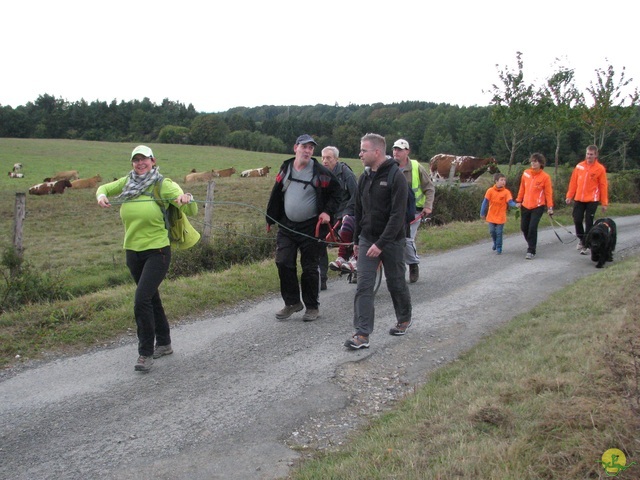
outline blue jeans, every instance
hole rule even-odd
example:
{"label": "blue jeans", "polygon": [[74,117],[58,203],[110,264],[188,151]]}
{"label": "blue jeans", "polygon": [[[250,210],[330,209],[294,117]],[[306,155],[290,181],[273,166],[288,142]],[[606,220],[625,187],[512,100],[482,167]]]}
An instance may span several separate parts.
{"label": "blue jeans", "polygon": [[503,234],[504,224],[489,223],[489,232],[493,241],[493,249],[500,253],[502,252],[503,240]]}
{"label": "blue jeans", "polygon": [[150,356],[154,353],[154,342],[159,346],[171,344],[169,323],[165,314],[158,289],[167,274],[171,259],[171,250],[168,246],[161,249],[155,249],[138,252],[126,249],[126,262],[131,274],[137,285],[134,302],[134,311],[137,327],[137,333],[139,342],[138,347],[139,355]]}
{"label": "blue jeans", "polygon": [[374,286],[378,265],[381,260],[384,268],[386,284],[391,296],[397,321],[397,323],[403,323],[411,320],[412,310],[410,292],[405,278],[406,266],[404,261],[405,247],[405,239],[388,243],[378,258],[369,257],[365,254],[373,243],[360,235],[357,265],[358,276],[356,292],[354,300],[354,325],[355,333],[368,336],[372,333],[374,326],[375,309],[374,304]]}

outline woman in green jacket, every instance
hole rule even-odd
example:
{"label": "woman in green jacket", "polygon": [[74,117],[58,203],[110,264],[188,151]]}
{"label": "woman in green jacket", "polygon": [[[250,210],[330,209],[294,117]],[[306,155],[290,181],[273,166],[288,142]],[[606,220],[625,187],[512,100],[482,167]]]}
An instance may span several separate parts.
{"label": "woman in green jacket", "polygon": [[[124,248],[126,252],[126,263],[137,285],[134,303],[134,311],[137,327],[139,357],[134,367],[136,371],[149,372],[153,363],[153,359],[173,353],[171,345],[170,328],[163,307],[158,289],[168,271],[171,258],[170,240],[165,223],[163,211],[154,199],[153,190],[156,183],[163,178],[158,169],[152,150],[148,146],[140,145],[134,149],[131,155],[132,169],[127,176],[100,186],[95,193],[99,207],[107,208],[111,206],[109,197],[114,197],[122,202],[120,213],[124,226]],[[161,184],[160,198],[175,205],[188,215],[195,215],[197,211],[197,204],[193,202],[193,196],[189,193],[184,193],[179,185],[168,179],[164,179]]]}

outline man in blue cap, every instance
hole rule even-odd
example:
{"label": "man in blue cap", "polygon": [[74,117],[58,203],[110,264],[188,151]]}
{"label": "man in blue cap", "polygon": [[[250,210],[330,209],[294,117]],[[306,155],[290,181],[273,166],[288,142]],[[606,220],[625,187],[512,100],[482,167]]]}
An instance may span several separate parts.
{"label": "man in blue cap", "polygon": [[[320,238],[324,238],[328,230],[327,224],[333,221],[333,217],[339,207],[342,195],[338,179],[312,156],[317,143],[309,134],[298,136],[293,148],[295,156],[285,161],[280,168],[268,202],[266,220],[268,229],[277,222],[279,226],[276,238],[276,260],[280,282],[281,294],[286,306],[275,314],[277,319],[285,319],[307,307],[302,321],[313,321],[319,317],[319,300],[320,282],[319,257],[321,245],[315,236],[316,226],[319,221],[325,228],[320,233]],[[302,269],[300,281],[298,283],[297,265],[298,250]]]}

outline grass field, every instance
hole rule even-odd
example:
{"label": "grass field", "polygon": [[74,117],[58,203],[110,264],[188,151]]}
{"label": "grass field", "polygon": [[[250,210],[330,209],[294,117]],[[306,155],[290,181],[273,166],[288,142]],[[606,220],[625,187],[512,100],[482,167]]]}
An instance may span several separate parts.
{"label": "grass field", "polygon": [[[321,452],[291,475],[296,479],[549,479],[606,478],[599,461],[607,448],[623,448],[629,464],[640,457],[638,434],[640,428],[640,303],[637,299],[640,259],[636,257],[614,264],[575,285],[554,294],[549,301],[525,315],[520,316],[453,363],[437,371],[423,388],[417,390],[394,410],[377,419],[336,452]],[[0,367],[45,356],[80,352],[89,347],[110,344],[133,328],[131,284],[111,286],[106,277],[128,277],[121,246],[123,229],[116,209],[105,211],[96,206],[93,190],[67,191],[62,196],[27,197],[27,217],[25,221],[25,258],[40,268],[59,272],[65,282],[93,282],[104,287],[97,292],[65,301],[34,305],[0,315]],[[0,139],[0,160],[8,172],[14,163],[23,162],[26,179],[0,179],[0,229],[11,232],[15,195],[59,170],[78,169],[83,177],[100,173],[104,179],[121,176],[129,172],[128,154],[135,145],[55,140],[26,140]],[[278,291],[277,273],[271,260],[226,271],[164,281],[162,288],[172,293],[162,298],[170,321],[178,323],[186,310],[192,315]],[[242,152],[222,148],[152,145],[162,173],[179,181],[192,167],[200,171],[234,166],[239,170],[267,165],[277,167],[287,156]],[[274,178],[247,179],[233,178],[216,181],[214,224],[221,226],[229,222],[265,225],[262,212]],[[417,243],[422,253],[446,250],[489,238],[486,226],[481,220],[422,229]],[[640,214],[640,205],[613,205],[607,213],[612,216]],[[584,308],[584,291],[597,292],[588,313]],[[640,465],[633,466],[618,478],[639,478]],[[566,208],[556,215],[564,225],[572,224]],[[519,224],[510,216],[505,233],[517,232]],[[204,198],[205,184],[190,189],[197,199]],[[357,160],[348,160],[357,173],[363,169]],[[12,240],[5,232],[0,247],[8,246]],[[232,206],[225,202],[245,203],[250,206]]]}

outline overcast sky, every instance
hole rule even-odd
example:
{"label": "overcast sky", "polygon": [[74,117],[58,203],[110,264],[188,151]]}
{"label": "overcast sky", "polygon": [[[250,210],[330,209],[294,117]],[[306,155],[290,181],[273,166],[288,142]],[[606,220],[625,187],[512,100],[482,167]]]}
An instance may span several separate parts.
{"label": "overcast sky", "polygon": [[639,17],[633,1],[553,0],[523,1],[505,0],[433,1],[417,0],[324,0],[313,2],[286,0],[153,0],[112,0],[108,2],[19,0],[4,2],[0,8],[0,42],[1,48],[0,105],[14,107],[32,102],[45,93],[70,101],[126,101],[147,98],[158,104],[164,99],[193,105],[198,112],[221,112],[237,106],[394,103],[415,100],[468,106],[489,104],[492,84],[499,83],[498,69],[516,69],[516,51],[523,52],[525,81],[538,84],[553,73],[555,58],[576,72],[577,85],[583,89],[596,79],[595,70],[613,66],[618,76],[626,66],[626,78],[634,78],[633,86],[640,86]]}

